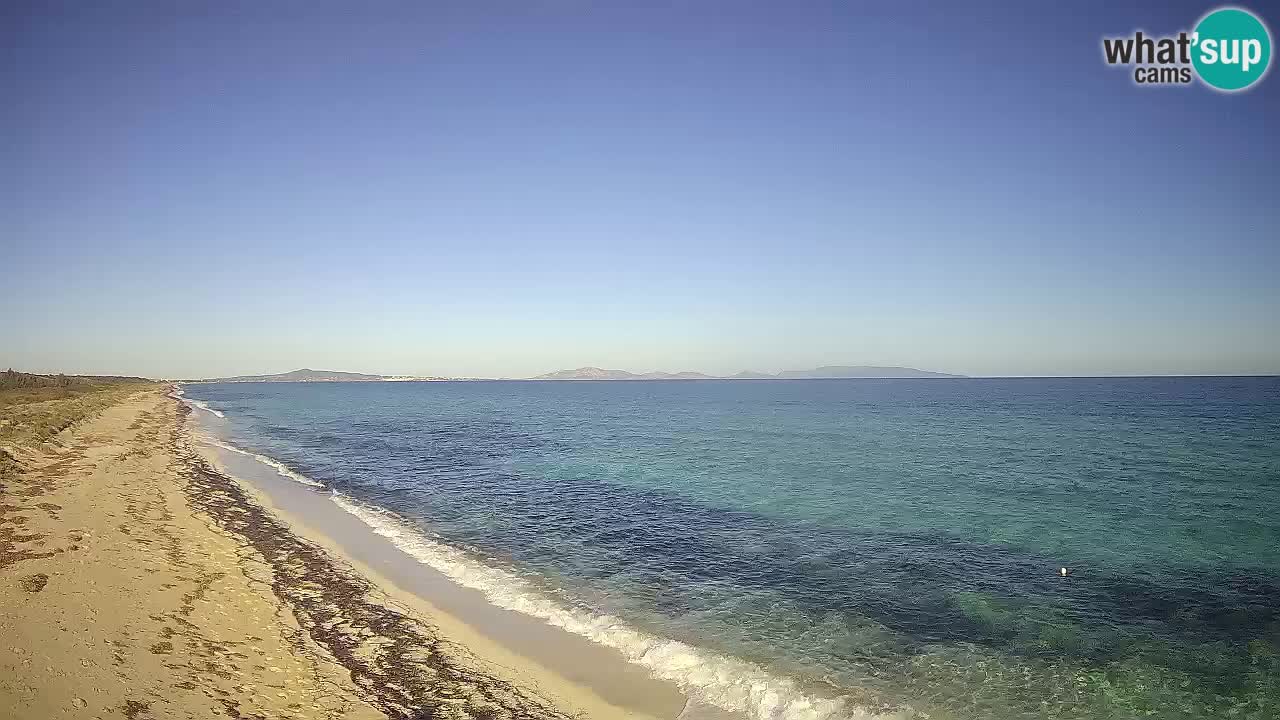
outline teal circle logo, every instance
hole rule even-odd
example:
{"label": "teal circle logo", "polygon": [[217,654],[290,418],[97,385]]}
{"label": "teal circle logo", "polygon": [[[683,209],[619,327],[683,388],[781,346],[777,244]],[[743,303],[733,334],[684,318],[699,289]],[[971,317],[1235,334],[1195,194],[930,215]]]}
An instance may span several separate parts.
{"label": "teal circle logo", "polygon": [[1219,90],[1231,92],[1248,88],[1262,78],[1268,69],[1271,57],[1271,36],[1261,20],[1248,11],[1236,8],[1221,8],[1206,15],[1195,28],[1192,40],[1193,47],[1192,62],[1200,78],[1208,85]]}

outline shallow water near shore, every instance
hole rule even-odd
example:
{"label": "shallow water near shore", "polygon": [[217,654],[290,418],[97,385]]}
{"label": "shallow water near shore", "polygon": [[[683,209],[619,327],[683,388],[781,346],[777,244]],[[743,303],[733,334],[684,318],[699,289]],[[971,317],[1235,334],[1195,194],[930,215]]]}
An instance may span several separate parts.
{"label": "shallow water near shore", "polygon": [[192,384],[185,396],[206,406],[201,421],[225,443],[330,491],[327,500],[422,564],[502,606],[612,648],[647,672],[674,682],[703,702],[767,718],[853,717],[873,711],[965,718],[1271,717],[1280,709],[1280,459],[1280,380],[1273,378],[1156,378],[1150,379],[791,381],[601,383],[511,382],[423,383]]}
{"label": "shallow water near shore", "polygon": [[[209,426],[201,424],[192,439],[225,473],[252,488],[255,498],[283,517],[308,540],[320,540],[336,550],[341,558],[430,603],[432,612],[448,612],[451,619],[465,624],[510,650],[554,671],[559,676],[599,695],[604,701],[640,717],[673,718],[689,710],[687,699],[673,686],[652,681],[641,668],[628,663],[604,647],[556,629],[533,618],[492,605],[479,592],[453,582],[447,576],[421,564],[395,544],[392,538],[373,532],[369,526],[334,502],[329,492],[318,492],[313,485],[303,484],[273,464],[208,437]],[[694,716],[702,720],[709,717],[694,705]],[[437,614],[429,619],[438,624],[441,619]]]}

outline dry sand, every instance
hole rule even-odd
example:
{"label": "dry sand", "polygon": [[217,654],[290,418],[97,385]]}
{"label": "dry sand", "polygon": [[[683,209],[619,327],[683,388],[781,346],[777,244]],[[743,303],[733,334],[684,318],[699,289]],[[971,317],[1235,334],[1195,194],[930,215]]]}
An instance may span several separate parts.
{"label": "dry sand", "polygon": [[138,394],[19,457],[27,470],[0,488],[0,718],[155,718],[258,717],[269,718],[486,717],[502,718],[643,717],[651,713],[616,706],[550,670],[490,646],[474,653],[478,638],[448,636],[466,629],[395,600],[320,545],[297,535],[219,470],[189,451],[182,429],[183,406],[156,390]]}

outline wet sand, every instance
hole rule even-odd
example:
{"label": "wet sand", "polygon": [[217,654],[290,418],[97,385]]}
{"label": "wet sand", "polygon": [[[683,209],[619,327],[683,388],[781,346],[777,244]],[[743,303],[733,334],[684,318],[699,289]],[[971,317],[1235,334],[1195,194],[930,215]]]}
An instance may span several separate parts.
{"label": "wet sand", "polygon": [[405,582],[404,559],[354,533],[316,533],[267,506],[288,504],[252,484],[232,480],[216,460],[196,453],[184,430],[185,407],[157,390],[138,394],[21,457],[25,470],[0,490],[0,717],[329,717],[672,718],[684,708],[684,696],[591,643],[483,603],[446,580],[422,572],[420,586]]}
{"label": "wet sand", "polygon": [[[459,585],[433,568],[423,565],[333,502],[328,491],[314,489],[280,475],[275,469],[239,454],[195,442],[217,468],[238,481],[258,505],[264,506],[288,525],[292,532],[318,545],[387,592],[397,603],[433,620],[446,636],[501,666],[517,666],[540,688],[568,681],[576,686],[575,695],[590,694],[594,703],[610,706],[609,711],[658,718],[675,718],[686,707],[685,697],[674,685],[652,679],[644,668],[627,662],[620,653],[529,616],[490,604],[480,591]],[[711,708],[699,708],[699,717],[711,713]]]}

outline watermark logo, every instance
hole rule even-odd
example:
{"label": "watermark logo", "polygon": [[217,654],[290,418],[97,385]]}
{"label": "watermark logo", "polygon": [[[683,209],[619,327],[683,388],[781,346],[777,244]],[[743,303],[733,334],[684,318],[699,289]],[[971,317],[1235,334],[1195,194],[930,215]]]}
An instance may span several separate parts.
{"label": "watermark logo", "polygon": [[1164,37],[1151,37],[1138,30],[1133,36],[1104,38],[1102,42],[1104,59],[1108,65],[1134,65],[1133,80],[1137,85],[1188,85],[1197,77],[1205,84],[1219,91],[1234,92],[1250,88],[1263,78],[1270,66],[1272,46],[1270,33],[1260,18],[1248,10],[1232,7],[1224,7],[1212,11],[1199,20],[1192,31]]}
{"label": "watermark logo", "polygon": [[1222,8],[1209,13],[1196,26],[1192,41],[1200,52],[1192,52],[1192,61],[1201,80],[1214,88],[1225,91],[1237,91],[1250,87],[1261,79],[1269,67],[1271,56],[1271,38],[1267,28],[1258,17],[1248,11],[1236,8]]}

